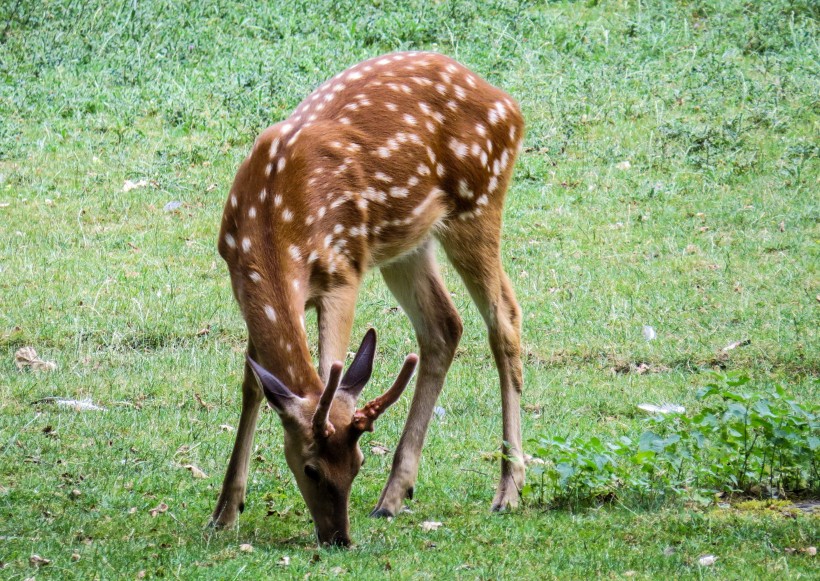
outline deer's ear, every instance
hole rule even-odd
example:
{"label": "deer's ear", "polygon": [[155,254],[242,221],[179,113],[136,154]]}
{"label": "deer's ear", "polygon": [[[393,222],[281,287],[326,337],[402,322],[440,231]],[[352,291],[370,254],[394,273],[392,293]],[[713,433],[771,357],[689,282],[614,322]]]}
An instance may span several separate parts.
{"label": "deer's ear", "polygon": [[290,411],[295,406],[299,405],[302,399],[287,388],[278,378],[252,359],[249,355],[245,355],[249,366],[271,407],[281,415],[285,414],[290,415]]}
{"label": "deer's ear", "polygon": [[341,381],[341,388],[355,399],[357,398],[371,377],[376,349],[376,334],[375,330],[370,328],[365,335],[353,361]]}

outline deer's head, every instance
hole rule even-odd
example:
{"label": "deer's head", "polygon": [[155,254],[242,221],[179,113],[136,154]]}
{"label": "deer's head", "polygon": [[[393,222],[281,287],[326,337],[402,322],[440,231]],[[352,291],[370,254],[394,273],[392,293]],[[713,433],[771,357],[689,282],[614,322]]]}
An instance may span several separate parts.
{"label": "deer's head", "polygon": [[360,436],[366,431],[373,431],[374,422],[389,406],[396,402],[411,379],[419,358],[413,354],[408,356],[393,386],[382,395],[357,409],[358,397],[371,376],[376,348],[376,333],[371,329],[367,333],[354,359],[346,373],[342,377],[343,363],[335,362],[331,367],[327,383],[321,395],[300,397],[286,387],[284,383],[249,357],[248,362],[271,407],[278,413],[284,426],[286,459],[314,521],[319,543],[346,546],[350,544],[348,508],[351,486],[363,463],[364,458],[358,443]]}

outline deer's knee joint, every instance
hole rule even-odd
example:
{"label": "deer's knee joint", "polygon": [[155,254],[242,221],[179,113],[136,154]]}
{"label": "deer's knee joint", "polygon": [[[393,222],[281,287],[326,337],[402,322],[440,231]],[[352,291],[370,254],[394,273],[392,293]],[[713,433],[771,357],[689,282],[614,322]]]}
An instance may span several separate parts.
{"label": "deer's knee joint", "polygon": [[418,336],[419,343],[423,353],[430,357],[438,357],[451,358],[454,354],[459,343],[463,332],[463,324],[461,319],[457,312],[454,310],[444,312],[438,327]]}

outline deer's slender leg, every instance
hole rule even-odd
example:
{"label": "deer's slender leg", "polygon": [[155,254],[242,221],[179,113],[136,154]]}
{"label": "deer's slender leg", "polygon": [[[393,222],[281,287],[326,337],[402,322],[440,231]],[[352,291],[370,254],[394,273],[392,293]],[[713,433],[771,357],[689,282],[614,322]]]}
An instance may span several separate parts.
{"label": "deer's slender leg", "polygon": [[253,443],[253,439],[261,403],[264,396],[246,362],[242,387],[242,409],[233,450],[230,459],[219,497],[211,521],[211,525],[219,528],[230,527],[236,522],[239,513],[243,512],[247,481],[249,461]]}
{"label": "deer's slender leg", "polygon": [[406,423],[395,454],[389,478],[372,516],[393,516],[399,512],[406,497],[412,497],[418,470],[420,455],[435,403],[439,395],[462,333],[462,323],[440,276],[434,254],[434,245],[431,239],[415,253],[380,269],[389,288],[409,317],[415,329],[420,351],[420,359],[415,391]]}
{"label": "deer's slender leg", "polygon": [[355,311],[355,307],[358,291],[358,282],[337,288],[331,293],[317,300],[317,312],[319,336],[319,374],[323,382],[327,381],[328,374],[333,361],[344,361],[347,353]]}
{"label": "deer's slender leg", "polygon": [[462,224],[444,232],[442,243],[451,261],[464,281],[487,326],[490,344],[500,378],[503,430],[501,477],[492,506],[494,512],[517,506],[520,490],[524,483],[525,469],[523,461],[520,410],[520,400],[523,381],[520,354],[521,312],[510,283],[501,263],[498,239],[489,240],[486,231],[500,232],[500,224],[493,230],[486,226],[482,231],[479,224]]}

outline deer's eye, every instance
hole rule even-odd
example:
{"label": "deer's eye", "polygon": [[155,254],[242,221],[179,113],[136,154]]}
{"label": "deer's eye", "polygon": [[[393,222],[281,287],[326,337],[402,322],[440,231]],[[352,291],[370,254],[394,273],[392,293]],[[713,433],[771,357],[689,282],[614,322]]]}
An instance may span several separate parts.
{"label": "deer's eye", "polygon": [[320,479],[320,474],[317,468],[313,466],[309,465],[305,465],[304,470],[305,473],[308,478],[317,483]]}

